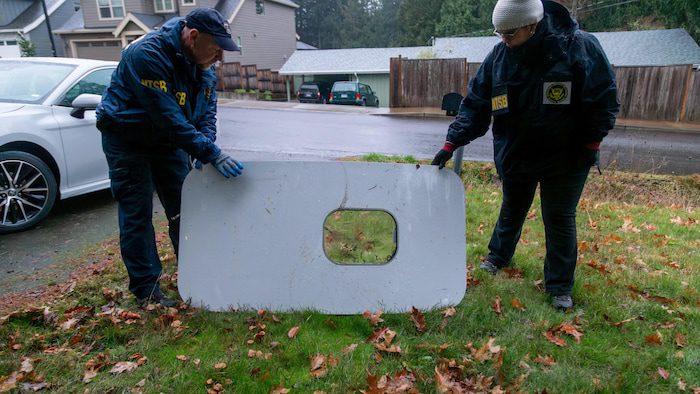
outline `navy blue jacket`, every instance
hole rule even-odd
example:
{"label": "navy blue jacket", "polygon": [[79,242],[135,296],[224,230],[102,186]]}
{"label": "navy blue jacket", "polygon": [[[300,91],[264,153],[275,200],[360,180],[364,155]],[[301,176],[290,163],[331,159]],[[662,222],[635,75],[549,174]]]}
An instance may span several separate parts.
{"label": "navy blue jacket", "polygon": [[187,59],[181,45],[181,32],[185,24],[184,18],[172,18],[158,30],[129,45],[122,53],[122,59],[114,73],[109,87],[105,91],[96,112],[98,128],[104,132],[113,133],[134,146],[149,149],[165,149],[180,148],[205,163],[212,161],[220,154],[220,150],[214,143],[216,136],[216,78],[213,68],[204,71]]}
{"label": "navy blue jacket", "polygon": [[463,99],[456,120],[449,126],[447,140],[458,146],[464,145],[486,133],[493,117],[494,159],[499,174],[552,174],[570,169],[583,154],[586,144],[600,142],[614,126],[619,107],[614,73],[598,41],[593,35],[579,30],[576,22],[572,20],[566,8],[555,2],[544,0],[545,15],[534,35],[523,45],[510,49],[502,42],[494,47],[470,82],[468,95]]}

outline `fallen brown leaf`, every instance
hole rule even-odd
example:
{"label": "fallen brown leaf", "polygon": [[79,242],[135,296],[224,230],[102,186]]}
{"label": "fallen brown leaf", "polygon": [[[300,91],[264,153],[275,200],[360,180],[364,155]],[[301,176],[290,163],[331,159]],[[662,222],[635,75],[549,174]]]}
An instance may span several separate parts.
{"label": "fallen brown leaf", "polygon": [[500,315],[502,312],[501,304],[501,300],[500,296],[496,296],[492,304],[492,309],[495,313]]}
{"label": "fallen brown leaf", "polygon": [[359,344],[352,343],[354,344],[349,345],[342,350],[343,355],[344,354],[348,354],[351,353],[355,351],[358,345]]}
{"label": "fallen brown leaf", "polygon": [[658,370],[658,374],[665,380],[669,380],[668,379],[670,375],[668,371],[661,367],[658,367],[657,372]]}
{"label": "fallen brown leaf", "polygon": [[526,308],[523,303],[518,299],[520,298],[515,298],[511,300],[511,306],[515,309],[522,311],[525,311],[526,309]]}
{"label": "fallen brown leaf", "polygon": [[448,318],[456,315],[456,310],[454,307],[450,307],[448,308],[447,308],[441,312],[443,316],[443,317]]}
{"label": "fallen brown leaf", "polygon": [[411,319],[414,324],[414,325],[419,333],[424,333],[425,331],[425,321],[423,313],[421,311],[414,307],[412,307],[411,314]]}
{"label": "fallen brown leaf", "polygon": [[227,364],[223,362],[219,362],[221,363],[216,363],[214,366],[214,368],[218,370],[225,369],[227,366]]}
{"label": "fallen brown leaf", "polygon": [[300,328],[299,326],[294,326],[289,330],[287,335],[289,339],[294,339],[297,335]]}
{"label": "fallen brown leaf", "polygon": [[362,314],[362,315],[365,319],[369,321],[372,326],[376,326],[384,320],[380,318],[383,312],[381,309],[373,313],[369,310],[365,310]]}
{"label": "fallen brown leaf", "polygon": [[556,362],[552,356],[542,356],[538,355],[535,359],[534,361],[537,363],[547,366],[555,365],[557,363]]}
{"label": "fallen brown leaf", "polygon": [[324,377],[327,373],[326,359],[325,355],[321,354],[317,354],[311,358],[310,363],[310,373],[312,377],[319,378]]}
{"label": "fallen brown leaf", "polygon": [[543,336],[549,341],[554,344],[561,347],[566,347],[566,342],[561,338],[557,336],[553,333],[549,331],[546,331],[542,332]]}
{"label": "fallen brown leaf", "polygon": [[135,370],[138,366],[139,365],[135,362],[130,362],[126,361],[128,362],[118,362],[113,366],[109,372],[113,374],[120,374],[124,372],[131,372]]}
{"label": "fallen brown leaf", "polygon": [[661,345],[663,341],[663,337],[659,331],[656,331],[656,333],[646,336],[645,337],[645,341],[650,344],[659,345]]}

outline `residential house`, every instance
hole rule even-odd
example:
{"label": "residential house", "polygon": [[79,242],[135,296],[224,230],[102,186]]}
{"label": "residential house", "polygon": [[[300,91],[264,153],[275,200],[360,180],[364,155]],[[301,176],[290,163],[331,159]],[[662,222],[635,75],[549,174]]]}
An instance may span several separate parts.
{"label": "residential house", "polygon": [[[432,46],[422,47],[331,49],[327,50],[296,50],[280,70],[280,74],[295,76],[295,86],[299,86],[302,81],[321,80],[332,82],[338,80],[358,79],[362,82],[369,84],[379,97],[381,106],[388,106],[389,101],[390,58],[400,56],[409,59],[437,59],[466,58],[469,63],[481,63],[500,39],[494,35],[487,37],[468,37],[436,38]],[[684,29],[633,31],[592,33],[599,41],[611,63],[615,66],[664,66],[689,64],[700,65],[700,47]]]}
{"label": "residential house", "polygon": [[[19,45],[20,34],[36,45],[36,56],[54,56],[41,0],[0,0],[0,57],[19,57],[21,53]],[[75,12],[75,0],[45,0],[50,26],[54,29],[67,21]],[[58,37],[54,36],[55,47],[57,56],[64,56],[63,43]]]}
{"label": "residential house", "polygon": [[298,5],[289,0],[80,0],[81,10],[55,31],[64,39],[66,56],[73,57],[113,60],[119,60],[121,49],[144,34],[157,29],[168,19],[178,16],[185,16],[196,7],[211,7],[217,9],[229,22],[233,37],[241,48],[241,52],[226,52],[224,62],[239,62],[244,65],[256,65],[258,69],[269,69],[277,71],[294,51],[296,46],[295,12]]}

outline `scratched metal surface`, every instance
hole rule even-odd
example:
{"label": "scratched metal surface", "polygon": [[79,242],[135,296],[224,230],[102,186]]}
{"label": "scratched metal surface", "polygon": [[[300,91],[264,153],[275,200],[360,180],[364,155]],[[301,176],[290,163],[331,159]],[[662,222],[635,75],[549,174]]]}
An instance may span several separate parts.
{"label": "scratched metal surface", "polygon": [[[408,311],[413,306],[423,309],[458,304],[466,291],[464,190],[460,179],[452,172],[435,167],[400,164],[349,162],[304,162],[261,161],[246,163],[244,175],[226,180],[209,165],[201,171],[192,171],[185,181],[183,191],[178,286],[183,299],[189,299],[193,305],[212,310],[263,308],[274,311],[309,309],[335,314],[355,314],[365,310]],[[380,209],[392,214],[397,224],[397,250],[393,259],[385,265],[337,265],[328,259],[323,248],[323,224],[328,214],[339,209]]]}

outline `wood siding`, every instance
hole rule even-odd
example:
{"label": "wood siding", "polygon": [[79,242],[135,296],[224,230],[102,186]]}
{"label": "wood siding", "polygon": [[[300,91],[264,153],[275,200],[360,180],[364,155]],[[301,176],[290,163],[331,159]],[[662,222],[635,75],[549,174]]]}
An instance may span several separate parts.
{"label": "wood siding", "polygon": [[33,4],[25,0],[2,0],[0,3],[0,26],[4,26],[9,24],[28,8]]}
{"label": "wood siding", "polygon": [[242,48],[241,53],[235,52],[225,52],[224,62],[238,62],[244,65],[256,64],[258,68],[278,71],[296,49],[295,9],[269,1],[265,2],[265,14],[256,14],[255,1],[251,0],[245,0],[238,14],[234,19],[231,28],[233,38],[235,42],[239,36],[241,40]]}

